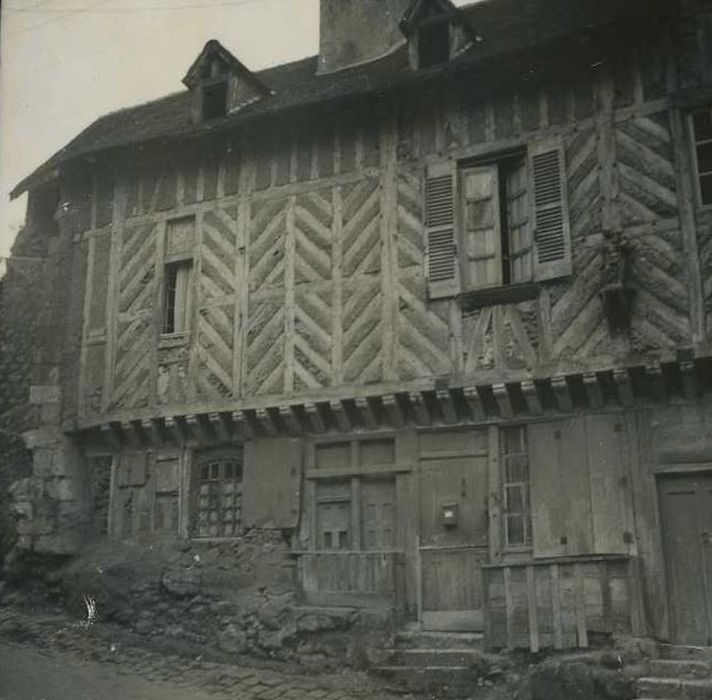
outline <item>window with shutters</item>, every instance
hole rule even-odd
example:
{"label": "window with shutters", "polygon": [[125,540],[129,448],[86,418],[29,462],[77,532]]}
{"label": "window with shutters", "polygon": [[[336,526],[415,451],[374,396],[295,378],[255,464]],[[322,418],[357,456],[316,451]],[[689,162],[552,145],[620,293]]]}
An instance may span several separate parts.
{"label": "window with shutters", "polygon": [[697,181],[698,201],[701,206],[707,206],[712,205],[712,106],[692,112],[692,121],[694,144],[694,153]]}
{"label": "window with shutters", "polygon": [[425,193],[425,222],[428,247],[427,270],[430,298],[437,298],[520,285],[564,276],[571,273],[571,248],[566,195],[563,149],[556,143],[535,144],[526,151],[469,162],[458,163],[451,161],[430,166],[426,174]]}

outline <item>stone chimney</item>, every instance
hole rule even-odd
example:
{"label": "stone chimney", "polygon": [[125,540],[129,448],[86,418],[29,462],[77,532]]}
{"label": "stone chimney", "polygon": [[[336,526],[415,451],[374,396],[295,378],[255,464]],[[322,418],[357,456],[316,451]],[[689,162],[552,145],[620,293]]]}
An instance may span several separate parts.
{"label": "stone chimney", "polygon": [[320,0],[320,50],[319,73],[329,73],[371,61],[386,55],[406,41],[399,28],[399,22],[410,4],[411,0]]}

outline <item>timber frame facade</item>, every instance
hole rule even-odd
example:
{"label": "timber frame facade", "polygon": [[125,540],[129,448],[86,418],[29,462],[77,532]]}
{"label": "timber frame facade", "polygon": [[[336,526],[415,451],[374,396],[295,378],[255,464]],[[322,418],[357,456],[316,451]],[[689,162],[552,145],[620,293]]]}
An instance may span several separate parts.
{"label": "timber frame facade", "polygon": [[[251,529],[279,529],[291,538],[295,586],[310,605],[390,607],[428,629],[483,630],[490,647],[587,647],[591,634],[624,632],[695,644],[712,645],[712,105],[712,15],[702,2],[568,2],[570,15],[550,0],[491,0],[458,10],[445,1],[387,2],[402,23],[375,33],[363,17],[341,27],[331,0],[322,2],[322,56],[253,74],[216,42],[210,42],[185,78],[189,91],[100,119],[16,189],[30,192],[28,223],[47,235],[47,298],[31,399],[39,408],[37,428],[25,436],[34,457],[34,484],[15,495],[36,508],[18,523],[20,549],[75,549],[91,529],[106,528],[108,537],[150,541],[160,538],[226,539]],[[339,51],[349,31],[360,52],[354,65]],[[47,499],[60,503],[51,519],[36,515]]]}

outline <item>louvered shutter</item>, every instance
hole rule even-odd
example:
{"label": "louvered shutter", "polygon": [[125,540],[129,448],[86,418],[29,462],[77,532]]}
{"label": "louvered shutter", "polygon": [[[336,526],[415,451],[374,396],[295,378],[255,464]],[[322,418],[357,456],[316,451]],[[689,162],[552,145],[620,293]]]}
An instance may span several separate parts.
{"label": "louvered shutter", "polygon": [[455,238],[455,204],[456,192],[455,163],[450,161],[428,166],[425,183],[425,226],[427,237],[427,257],[426,268],[430,298],[441,298],[459,294],[459,279]]}
{"label": "louvered shutter", "polygon": [[571,239],[567,199],[564,154],[561,144],[556,141],[536,144],[529,149],[530,171],[533,185],[532,208],[532,220],[534,228],[535,252],[535,280],[547,280],[571,274],[572,270]]}

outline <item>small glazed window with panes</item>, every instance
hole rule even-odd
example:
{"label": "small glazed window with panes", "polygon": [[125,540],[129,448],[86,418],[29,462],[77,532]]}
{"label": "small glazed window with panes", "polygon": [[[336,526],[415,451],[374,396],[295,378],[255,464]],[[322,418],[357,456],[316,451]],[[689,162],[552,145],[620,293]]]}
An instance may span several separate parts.
{"label": "small glazed window with panes", "polygon": [[242,486],[242,461],[240,455],[236,453],[205,455],[198,458],[195,470],[196,487],[195,520],[193,531],[194,538],[215,538],[232,537],[240,534]]}
{"label": "small glazed window with panes", "polygon": [[526,426],[517,426],[500,429],[500,453],[502,473],[502,493],[504,544],[506,549],[529,549],[532,544],[530,497],[530,474]]}
{"label": "small glazed window with panes", "polygon": [[712,106],[692,112],[692,121],[694,144],[694,153],[696,166],[698,197],[700,205],[706,207],[712,205]]}

